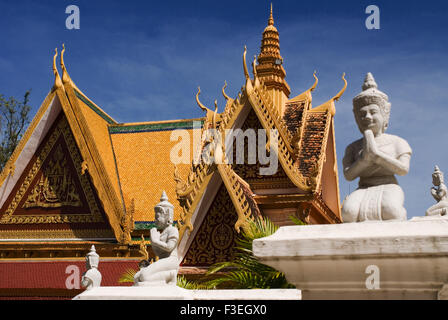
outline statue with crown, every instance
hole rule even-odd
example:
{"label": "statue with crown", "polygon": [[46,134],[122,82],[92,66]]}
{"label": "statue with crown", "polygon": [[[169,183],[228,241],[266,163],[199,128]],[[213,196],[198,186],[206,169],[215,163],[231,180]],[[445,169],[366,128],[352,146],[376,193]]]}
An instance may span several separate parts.
{"label": "statue with crown", "polygon": [[385,133],[388,128],[391,106],[387,95],[379,90],[372,73],[368,73],[365,78],[361,93],[353,98],[353,110],[356,122],[363,137],[350,144],[346,149],[343,161],[343,170],[345,178],[350,181],[359,178],[358,189],[347,196],[343,203],[342,212],[343,222],[349,222],[392,220],[407,220],[407,215],[404,206],[404,193],[398,183],[395,175],[403,176],[408,173],[412,151],[407,141],[397,136]]}
{"label": "statue with crown", "polygon": [[177,281],[177,275],[179,267],[177,248],[179,237],[179,233],[177,228],[173,226],[174,212],[174,206],[169,202],[165,191],[163,191],[160,201],[154,208],[155,214],[155,222],[156,228],[150,229],[150,237],[152,249],[158,260],[148,265],[142,265],[141,269],[134,275],[134,286],[147,286],[176,285]]}
{"label": "statue with crown", "polygon": [[95,287],[99,287],[101,284],[102,276],[98,269],[99,261],[99,256],[96,252],[94,244],[92,245],[90,251],[86,256],[86,265],[87,271],[82,275],[81,284],[86,290],[90,290]]}

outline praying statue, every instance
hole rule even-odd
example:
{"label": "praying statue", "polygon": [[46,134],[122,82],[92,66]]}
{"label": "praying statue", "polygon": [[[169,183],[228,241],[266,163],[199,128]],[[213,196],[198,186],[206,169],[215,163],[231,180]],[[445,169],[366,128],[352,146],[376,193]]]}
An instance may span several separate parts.
{"label": "praying statue", "polygon": [[447,214],[448,206],[448,196],[447,191],[448,191],[447,187],[444,183],[443,171],[442,173],[437,165],[434,170],[432,177],[434,187],[431,188],[431,193],[433,197],[437,202],[437,203],[429,208],[426,212],[426,216],[432,216],[439,215],[443,216]]}
{"label": "praying statue", "polygon": [[139,270],[134,277],[134,285],[139,286],[176,285],[177,281],[177,274],[179,266],[177,247],[179,239],[179,233],[177,228],[173,226],[174,212],[174,206],[169,202],[165,191],[163,191],[160,201],[154,208],[155,214],[155,222],[156,228],[151,228],[150,233],[151,247],[158,260],[150,264],[149,262],[141,265]]}
{"label": "praying statue", "polygon": [[359,177],[358,189],[347,196],[343,203],[342,216],[344,222],[353,222],[387,220],[407,220],[407,215],[404,206],[404,194],[396,179],[395,175],[403,176],[408,173],[412,151],[407,141],[397,136],[384,133],[388,127],[391,105],[386,94],[378,90],[376,82],[371,73],[368,73],[365,78],[361,93],[353,99],[353,110],[358,127],[363,137],[350,144],[346,149],[343,161],[343,171],[345,177],[349,182]]}
{"label": "praying statue", "polygon": [[86,256],[86,265],[87,271],[83,275],[81,281],[81,285],[87,289],[85,290],[89,290],[95,287],[99,287],[101,283],[102,277],[101,273],[98,270],[99,260],[99,256],[96,252],[94,245],[93,244],[89,252]]}

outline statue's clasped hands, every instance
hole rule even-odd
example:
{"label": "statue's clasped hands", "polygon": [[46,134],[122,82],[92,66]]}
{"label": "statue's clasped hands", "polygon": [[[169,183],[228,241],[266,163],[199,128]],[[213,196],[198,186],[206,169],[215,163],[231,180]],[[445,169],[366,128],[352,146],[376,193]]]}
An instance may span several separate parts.
{"label": "statue's clasped hands", "polygon": [[370,163],[376,163],[380,157],[380,153],[376,144],[374,135],[372,131],[372,130],[369,129],[364,131],[364,147],[362,153],[362,159],[367,162]]}
{"label": "statue's clasped hands", "polygon": [[152,242],[156,242],[160,240],[160,232],[155,228],[151,228],[150,231],[150,237]]}

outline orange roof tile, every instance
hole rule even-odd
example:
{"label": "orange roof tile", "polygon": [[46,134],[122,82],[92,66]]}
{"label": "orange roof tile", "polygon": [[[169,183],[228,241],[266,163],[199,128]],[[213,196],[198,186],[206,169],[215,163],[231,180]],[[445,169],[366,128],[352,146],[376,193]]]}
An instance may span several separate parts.
{"label": "orange roof tile", "polygon": [[82,113],[89,126],[90,131],[93,135],[94,141],[109,178],[111,182],[117,198],[121,200],[120,188],[113,150],[112,144],[108,129],[109,124],[115,124],[116,122],[95,105],[79,92],[75,89],[74,91],[77,98]]}
{"label": "orange roof tile", "polygon": [[[182,209],[178,203],[175,190],[174,165],[170,160],[170,151],[179,141],[170,141],[171,132],[176,129],[186,129],[190,137],[190,159],[192,159],[193,149],[193,120],[184,120],[180,121],[147,123],[136,125],[127,125],[111,126],[109,130],[113,145],[124,202],[128,208],[132,199],[134,199],[135,204],[134,221],[154,221],[153,207],[160,201],[161,192],[165,190],[170,202],[174,205],[174,219],[177,220]],[[177,164],[178,170],[181,177],[185,177],[189,174],[190,163],[186,164]]]}

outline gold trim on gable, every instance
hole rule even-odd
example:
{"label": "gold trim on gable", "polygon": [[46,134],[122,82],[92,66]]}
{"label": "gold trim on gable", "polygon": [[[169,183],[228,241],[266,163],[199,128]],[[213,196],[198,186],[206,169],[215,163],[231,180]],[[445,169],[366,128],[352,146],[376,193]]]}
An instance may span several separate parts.
{"label": "gold trim on gable", "polygon": [[[13,200],[9,205],[1,219],[0,224],[20,224],[27,223],[31,224],[42,223],[77,223],[104,222],[97,204],[89,181],[86,175],[81,175],[81,171],[82,160],[67,121],[65,117],[60,120],[39,154],[33,165],[27,174],[24,181],[16,193]],[[22,200],[26,192],[35,178],[60,136],[64,138],[75,166],[76,171],[91,213],[89,214],[59,214],[37,215],[24,215],[14,216],[13,214]]]}
{"label": "gold trim on gable", "polygon": [[9,239],[13,240],[20,239],[18,240],[29,239],[67,239],[90,238],[94,239],[99,238],[114,238],[113,230],[103,229],[90,229],[72,230],[74,229],[66,230],[58,230],[52,229],[54,230],[0,230],[0,239]]}

